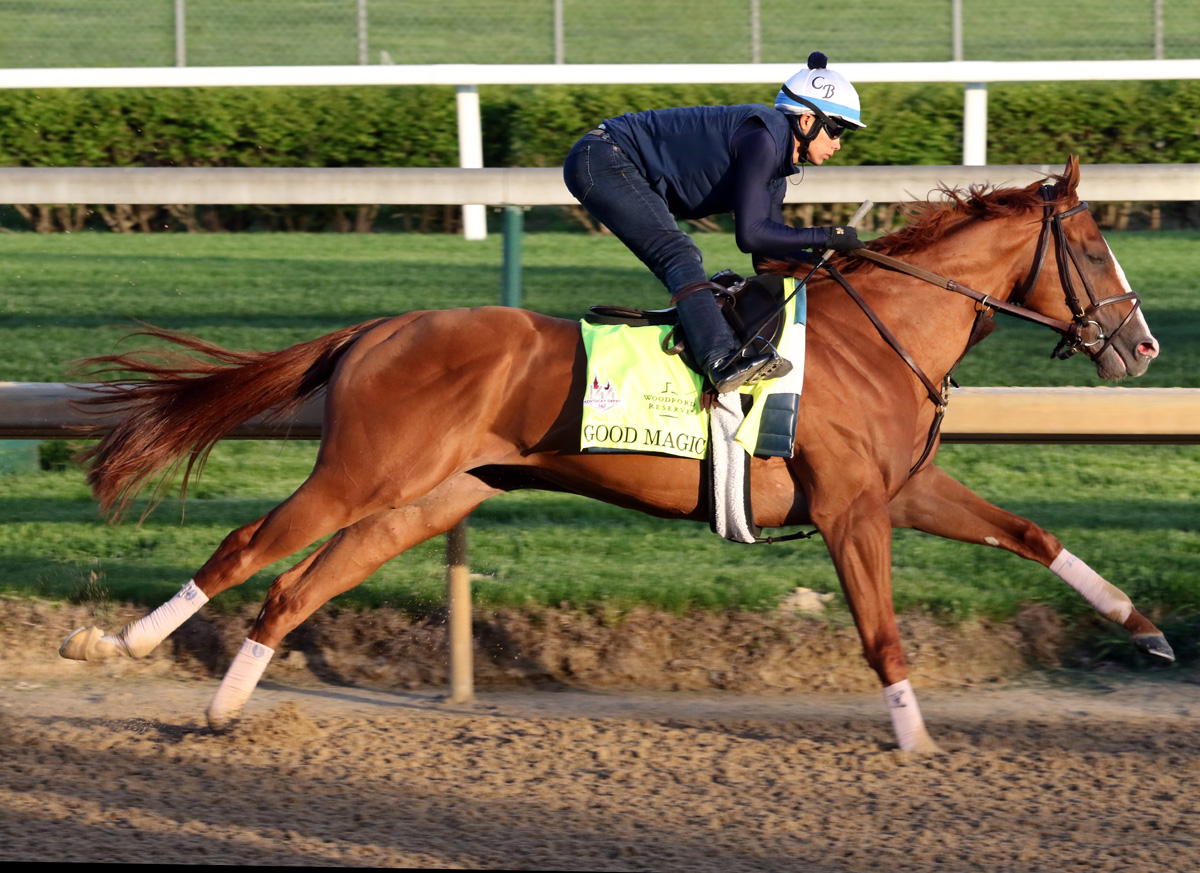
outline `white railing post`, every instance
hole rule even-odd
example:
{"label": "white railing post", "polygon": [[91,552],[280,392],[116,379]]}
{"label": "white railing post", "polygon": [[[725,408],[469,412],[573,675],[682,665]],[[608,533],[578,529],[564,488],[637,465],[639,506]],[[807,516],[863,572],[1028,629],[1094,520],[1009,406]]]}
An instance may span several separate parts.
{"label": "white railing post", "polygon": [[985,166],[987,162],[987,83],[969,83],[965,86],[964,97],[963,141],[963,158],[962,162],[964,166]]}
{"label": "white railing post", "polygon": [[554,0],[553,7],[553,30],[554,64],[565,64],[564,19],[563,0]]}
{"label": "white railing post", "polygon": [[[456,87],[457,117],[460,167],[474,169],[483,167],[481,119],[478,87],[474,85],[460,85]],[[471,204],[462,206],[463,235],[466,240],[481,240],[487,237],[485,205]]]}
{"label": "white railing post", "polygon": [[358,45],[358,63],[365,66],[369,61],[369,52],[367,0],[358,0],[357,19]]}
{"label": "white railing post", "polygon": [[186,15],[185,0],[175,0],[175,50],[177,67],[186,67]]}

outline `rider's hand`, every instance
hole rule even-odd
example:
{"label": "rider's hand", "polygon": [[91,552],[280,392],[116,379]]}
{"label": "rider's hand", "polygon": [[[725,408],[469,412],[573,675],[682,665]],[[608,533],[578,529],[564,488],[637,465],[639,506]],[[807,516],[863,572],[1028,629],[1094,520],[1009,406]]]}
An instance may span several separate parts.
{"label": "rider's hand", "polygon": [[847,226],[826,226],[815,228],[826,235],[827,239],[826,248],[839,252],[848,252],[865,247],[865,243],[859,240],[855,228]]}

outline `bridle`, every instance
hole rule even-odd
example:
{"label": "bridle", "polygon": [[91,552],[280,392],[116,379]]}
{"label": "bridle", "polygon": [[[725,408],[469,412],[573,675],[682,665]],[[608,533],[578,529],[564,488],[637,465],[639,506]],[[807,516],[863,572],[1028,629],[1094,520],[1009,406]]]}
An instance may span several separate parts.
{"label": "bridle", "polygon": [[[1048,327],[1063,337],[1050,355],[1064,360],[1081,351],[1093,358],[1103,354],[1140,309],[1140,298],[1132,291],[1099,300],[1081,268],[1078,257],[1066,237],[1063,220],[1089,209],[1089,204],[1084,200],[1066,211],[1055,212],[1055,188],[1044,184],[1039,190],[1043,203],[1042,224],[1031,270],[1025,280],[1007,302],[999,300],[932,272],[865,248],[852,251],[851,255],[915,277],[976,300],[978,311],[993,310]],[[1066,302],[1072,314],[1070,322],[1031,311],[1025,307],[1041,276],[1052,235],[1054,240],[1057,266]],[[1106,334],[1103,327],[1094,317],[1101,308],[1129,300],[1134,301],[1130,311],[1111,334]],[[1081,280],[1089,305],[1084,308],[1071,275],[1071,264]]]}
{"label": "bridle", "polygon": [[[1038,189],[1043,202],[1042,224],[1032,268],[1025,280],[1008,301],[1002,301],[937,274],[865,248],[854,250],[850,254],[974,299],[977,315],[963,353],[942,379],[940,387],[930,379],[880,320],[867,303],[837,269],[827,263],[822,264],[830,276],[842,286],[870,319],[882,337],[904,361],[924,385],[936,411],[923,453],[909,471],[912,476],[931,455],[946,409],[953,372],[964,355],[996,327],[990,313],[996,311],[1049,327],[1062,336],[1051,356],[1065,360],[1081,350],[1093,359],[1102,354],[1140,309],[1140,298],[1132,291],[1098,300],[1080,265],[1078,257],[1066,237],[1063,220],[1089,209],[1086,200],[1062,212],[1055,211],[1056,199],[1054,186],[1043,185]],[[1040,314],[1024,307],[1039,282],[1052,235],[1054,240],[1060,280],[1073,319],[1069,322]],[[1109,336],[1094,316],[1102,307],[1133,299],[1132,309]],[[1071,275],[1072,263],[1084,287],[1090,305],[1083,307]]]}
{"label": "bridle", "polygon": [[[1009,303],[1018,307],[1024,307],[1037,284],[1045,261],[1049,238],[1053,234],[1056,246],[1056,258],[1061,283],[1067,304],[1072,313],[1073,320],[1069,325],[1064,322],[1050,326],[1061,334],[1062,338],[1052,353],[1052,357],[1065,360],[1081,350],[1093,358],[1102,354],[1140,309],[1140,298],[1132,291],[1098,300],[1080,265],[1078,256],[1067,240],[1063,224],[1063,220],[1088,209],[1088,203],[1082,200],[1075,206],[1062,212],[1054,211],[1055,192],[1053,186],[1043,185],[1039,190],[1044,202],[1042,224],[1032,269],[1026,280],[1009,299]],[[1130,311],[1110,336],[1106,335],[1102,326],[1093,316],[1103,307],[1128,300],[1134,300]],[[1085,309],[1074,286],[1070,268],[1072,263],[1083,285],[1089,304]]]}

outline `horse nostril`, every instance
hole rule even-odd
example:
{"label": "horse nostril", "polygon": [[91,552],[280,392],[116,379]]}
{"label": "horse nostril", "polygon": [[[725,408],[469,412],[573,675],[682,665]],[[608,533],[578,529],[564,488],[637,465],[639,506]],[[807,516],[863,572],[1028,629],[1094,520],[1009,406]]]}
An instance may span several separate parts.
{"label": "horse nostril", "polygon": [[1156,341],[1151,340],[1139,344],[1136,351],[1139,356],[1152,359],[1157,357],[1159,353],[1159,347]]}

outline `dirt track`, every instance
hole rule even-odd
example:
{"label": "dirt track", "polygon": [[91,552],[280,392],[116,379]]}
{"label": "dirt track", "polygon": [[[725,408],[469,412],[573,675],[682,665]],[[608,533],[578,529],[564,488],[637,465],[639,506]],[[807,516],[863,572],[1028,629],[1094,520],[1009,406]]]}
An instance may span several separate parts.
{"label": "dirt track", "polygon": [[165,658],[141,663],[57,663],[51,651],[0,663],[0,859],[35,861],[359,865],[489,869],[922,871],[927,870],[1200,870],[1200,687],[1180,679],[1052,673],[966,688],[917,686],[927,722],[947,755],[922,760],[897,753],[879,692],[729,693],[484,689],[472,707],[443,703],[435,690],[343,687],[282,670],[255,693],[247,720],[234,734],[212,735],[201,714],[218,681]]}

